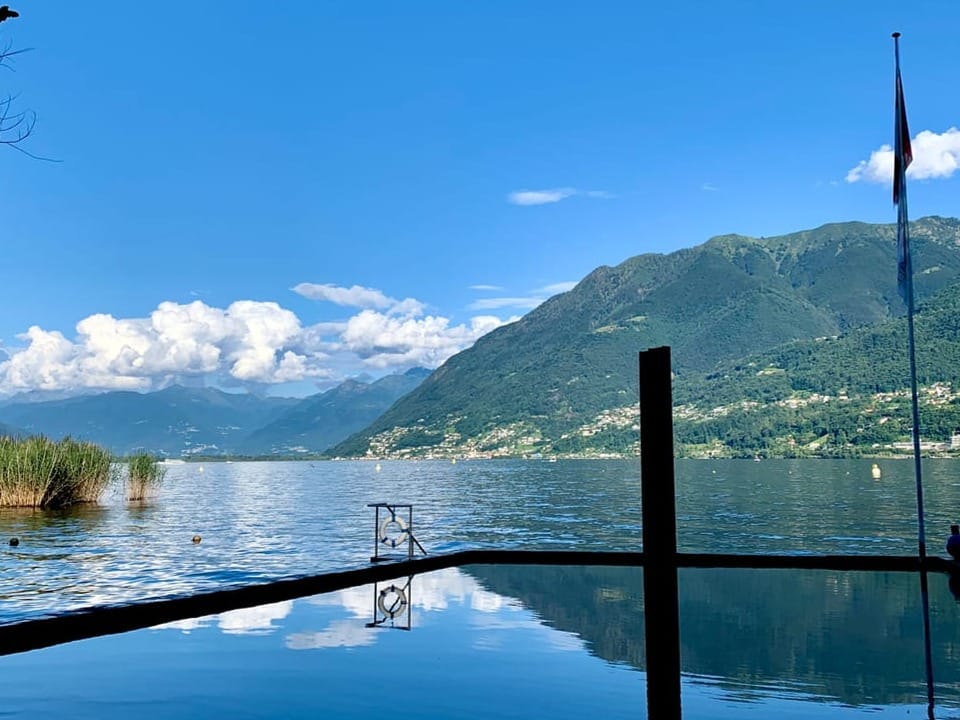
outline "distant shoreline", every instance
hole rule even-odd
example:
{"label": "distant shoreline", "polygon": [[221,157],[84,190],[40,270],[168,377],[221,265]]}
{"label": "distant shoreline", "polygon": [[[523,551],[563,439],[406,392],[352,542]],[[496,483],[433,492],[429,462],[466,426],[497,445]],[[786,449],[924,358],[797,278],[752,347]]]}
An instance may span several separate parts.
{"label": "distant shoreline", "polygon": [[[289,455],[249,456],[196,456],[180,458],[170,458],[160,462],[169,465],[208,463],[259,462],[341,462],[356,461],[360,462],[411,461],[467,462],[481,460],[526,460],[534,462],[551,462],[563,460],[639,460],[639,454],[612,454],[560,454],[535,457],[528,455],[460,455],[438,456],[426,455],[343,457]],[[688,454],[678,453],[675,460],[740,460],[750,462],[776,460],[912,460],[912,454],[892,452],[842,455],[808,455],[798,456],[776,455],[765,456]],[[922,455],[922,459],[960,459],[960,451],[941,451]]]}

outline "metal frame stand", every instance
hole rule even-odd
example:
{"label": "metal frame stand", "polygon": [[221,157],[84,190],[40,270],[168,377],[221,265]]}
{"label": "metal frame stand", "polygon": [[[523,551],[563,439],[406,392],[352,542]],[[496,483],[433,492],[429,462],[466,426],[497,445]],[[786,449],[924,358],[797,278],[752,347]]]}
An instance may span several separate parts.
{"label": "metal frame stand", "polygon": [[[408,631],[412,629],[412,582],[414,575],[409,575],[403,585],[399,585],[397,581],[392,581],[381,590],[379,581],[373,584],[373,602],[372,621],[365,624],[366,628],[384,627]],[[402,618],[401,624],[395,623],[398,617]],[[390,624],[386,626],[388,620]]]}
{"label": "metal frame stand", "polygon": [[[375,509],[374,536],[374,553],[370,558],[371,563],[414,559],[414,547],[418,548],[423,555],[427,555],[426,551],[414,535],[413,510],[413,504],[403,504],[380,502],[366,505]],[[381,553],[381,545],[394,549],[401,548],[405,543],[407,547],[407,551],[405,555]],[[395,538],[391,537],[388,531],[391,525],[400,529]],[[400,509],[407,509],[407,521],[403,520],[396,512]],[[385,513],[381,521],[381,509]]]}

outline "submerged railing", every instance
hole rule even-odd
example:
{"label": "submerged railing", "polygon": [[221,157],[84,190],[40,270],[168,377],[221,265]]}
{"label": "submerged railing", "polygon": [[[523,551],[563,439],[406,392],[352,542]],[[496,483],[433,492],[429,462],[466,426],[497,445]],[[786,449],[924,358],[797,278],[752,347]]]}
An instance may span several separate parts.
{"label": "submerged railing", "polygon": [[0,626],[0,656],[23,652],[79,640],[147,628],[166,623],[305,597],[448,568],[470,565],[547,565],[643,567],[648,718],[675,720],[681,719],[679,612],[677,576],[679,568],[732,568],[893,572],[958,572],[956,564],[938,557],[850,555],[786,555],[679,553],[676,548],[676,520],[673,464],[671,379],[669,347],[640,352],[641,472],[643,552],[508,550],[476,549],[377,564],[350,570],[287,578],[256,585],[163,598],[124,605],[95,607]]}

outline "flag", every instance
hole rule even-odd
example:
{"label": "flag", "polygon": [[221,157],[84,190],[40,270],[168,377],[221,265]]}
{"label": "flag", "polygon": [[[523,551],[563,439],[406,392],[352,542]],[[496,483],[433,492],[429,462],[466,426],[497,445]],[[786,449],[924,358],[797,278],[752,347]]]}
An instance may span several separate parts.
{"label": "flag", "polygon": [[898,266],[898,291],[904,301],[911,305],[912,289],[912,265],[910,256],[905,175],[907,169],[913,160],[906,114],[899,62],[899,53],[897,53],[896,65],[894,160],[893,201],[898,209],[897,242]]}

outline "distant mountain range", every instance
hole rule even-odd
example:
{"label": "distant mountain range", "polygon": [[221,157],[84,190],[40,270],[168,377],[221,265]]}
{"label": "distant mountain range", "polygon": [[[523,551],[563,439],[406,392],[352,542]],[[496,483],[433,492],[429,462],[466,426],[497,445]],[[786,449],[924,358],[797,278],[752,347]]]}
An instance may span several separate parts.
{"label": "distant mountain range", "polygon": [[[593,454],[637,451],[637,351],[661,345],[672,346],[679,452],[703,455],[803,454],[855,454],[905,439],[910,423],[902,407],[908,380],[904,310],[896,288],[895,226],[847,222],[777,237],[718,236],[697,247],[668,254],[639,255],[617,266],[597,268],[569,292],[553,297],[518,321],[495,330],[447,362],[366,429],[329,451],[338,456]],[[917,330],[924,338],[922,383],[945,383],[925,405],[927,436],[945,440],[960,426],[960,400],[954,393],[959,372],[960,220],[928,216],[911,225],[916,289],[921,310]]]}
{"label": "distant mountain range", "polygon": [[419,367],[401,375],[391,375],[367,384],[351,380],[325,392],[302,399],[263,397],[250,394],[235,394],[209,388],[191,388],[176,386],[152,393],[116,392],[54,400],[27,399],[0,406],[0,434],[42,434],[56,438],[66,435],[99,443],[119,455],[142,449],[172,457],[195,455],[293,455],[318,454],[369,424],[403,394],[410,391],[430,373]]}
{"label": "distant mountain range", "polygon": [[368,383],[349,380],[326,392],[306,398],[288,408],[274,420],[244,438],[242,446],[247,454],[273,454],[292,455],[325,450],[366,427],[401,397],[416,388],[431,372],[425,368],[414,368],[401,375],[390,375]]}
{"label": "distant mountain range", "polygon": [[[0,422],[15,431],[92,439],[120,454],[141,448],[173,456],[207,454],[290,456],[324,454],[337,457],[423,457],[632,454],[638,452],[637,352],[660,344],[672,346],[677,453],[695,456],[844,456],[895,451],[911,437],[904,309],[896,288],[895,226],[843,223],[777,237],[718,236],[698,246],[668,254],[638,255],[615,267],[598,267],[569,292],[553,297],[517,321],[493,331],[431,373],[421,368],[368,383],[353,380],[302,401],[177,387],[149,394],[123,392],[56,400],[30,396],[0,407]],[[928,217],[911,224],[917,301],[917,344],[921,399],[921,432],[930,452],[949,451],[952,436],[960,429],[960,219]]]}

